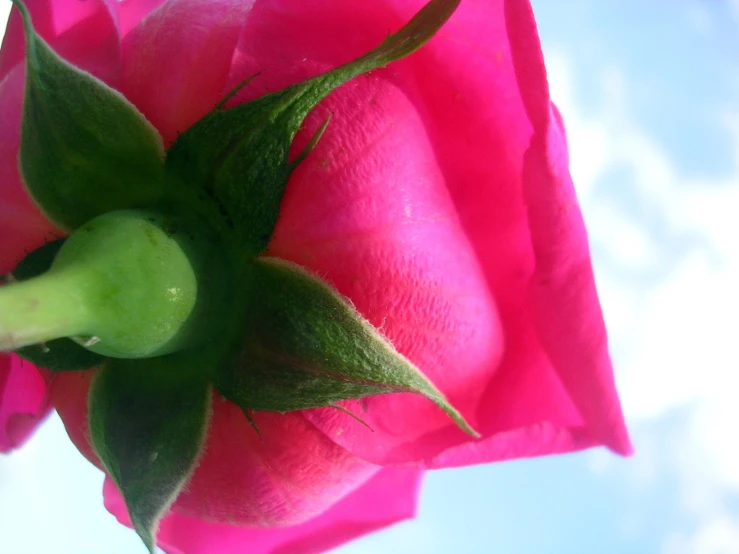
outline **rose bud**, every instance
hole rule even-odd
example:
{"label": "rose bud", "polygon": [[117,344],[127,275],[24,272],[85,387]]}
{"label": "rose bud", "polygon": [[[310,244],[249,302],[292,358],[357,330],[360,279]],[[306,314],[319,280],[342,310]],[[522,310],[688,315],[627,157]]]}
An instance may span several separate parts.
{"label": "rose bud", "polygon": [[422,470],[566,452],[602,445],[625,456],[631,449],[615,388],[584,226],[570,178],[563,124],[548,95],[545,69],[530,5],[524,0],[343,1],[299,0],[16,0],[0,57],[0,106],[9,116],[0,122],[0,271],[9,274],[0,291],[0,409],[0,449],[17,448],[53,404],[78,450],[106,473],[105,507],[136,531],[151,552],[157,543],[170,554],[318,552],[413,515]]}

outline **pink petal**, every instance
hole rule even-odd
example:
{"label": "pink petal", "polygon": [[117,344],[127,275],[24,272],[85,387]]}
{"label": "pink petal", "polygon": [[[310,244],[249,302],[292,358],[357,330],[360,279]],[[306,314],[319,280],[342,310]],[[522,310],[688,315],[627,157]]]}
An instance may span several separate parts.
{"label": "pink petal", "polygon": [[[324,552],[360,536],[413,517],[416,512],[416,503],[422,472],[383,469],[360,488],[347,496],[323,514],[311,520],[297,526],[268,529],[232,526],[201,521],[178,514],[171,514],[163,520],[159,533],[159,545],[169,554],[240,554],[244,552],[251,554],[316,554]],[[130,526],[125,507],[115,486],[107,479],[105,485],[106,508],[124,524]]]}
{"label": "pink petal", "polygon": [[222,96],[235,45],[253,0],[169,0],[150,13],[126,35],[124,42],[122,91],[162,133],[166,143],[170,143],[182,132],[212,109]]}
{"label": "pink petal", "polygon": [[[330,280],[376,326],[381,329],[397,349],[419,366],[475,426],[476,413],[486,386],[502,355],[503,335],[494,300],[456,214],[421,121],[404,95],[387,83],[366,80],[339,104],[329,101],[324,107],[334,113],[335,128],[345,131],[329,135],[314,154],[319,161],[298,171],[282,204],[280,221],[269,253],[298,262]],[[414,394],[372,397],[358,402],[345,403],[371,426],[375,433],[333,409],[306,413],[310,420],[333,425],[338,436],[344,427],[353,432],[341,444],[351,449],[379,446],[383,449],[367,456],[383,455],[387,450],[448,428],[452,443],[464,441],[466,436],[450,426],[449,418],[428,400]],[[361,111],[345,109],[350,101],[364,107]],[[352,121],[363,121],[356,134],[352,132]],[[395,113],[389,133],[387,113]],[[383,435],[384,444],[373,440],[376,433]]]}
{"label": "pink petal", "polygon": [[[280,221],[268,253],[303,264],[331,282],[408,357],[419,365],[473,424],[481,395],[501,355],[502,337],[495,303],[455,210],[421,118],[403,90],[396,85],[394,72],[379,70],[344,87],[311,116],[295,146],[296,152],[329,112],[333,114],[332,124],[308,163],[300,167],[292,179],[282,205]],[[351,6],[313,2],[303,3],[297,13],[275,2],[256,5],[243,32],[232,82],[264,70],[243,95],[257,96],[324,69],[316,60],[330,59],[332,67],[376,45],[396,23],[392,14]],[[341,444],[367,459],[385,462],[388,451],[438,432],[449,432],[448,440],[457,445],[467,438],[449,424],[449,418],[429,401],[414,395],[389,395],[347,404],[375,430],[375,434],[333,409],[305,415],[335,438],[348,432]],[[322,48],[329,36],[334,48]],[[315,22],[304,30],[299,21]],[[314,14],[316,6],[330,9]],[[299,57],[291,61],[288,53]]]}
{"label": "pink petal", "polygon": [[0,112],[4,115],[0,120],[0,199],[0,275],[11,272],[26,253],[42,245],[48,240],[53,239],[55,233],[59,233],[35,205],[31,200],[21,182],[17,161],[20,138],[21,107],[23,101],[24,69],[22,65],[17,65],[0,83]]}
{"label": "pink petal", "polygon": [[[592,280],[585,279],[577,313],[567,309],[540,314],[561,290],[554,287],[532,298],[542,240],[530,224],[528,210],[541,207],[557,214],[557,204],[532,205],[532,188],[543,187],[542,196],[567,185],[559,179],[529,180],[533,155],[546,165],[546,151],[527,152],[535,127],[524,107],[549,102],[538,39],[527,2],[465,2],[429,45],[408,59],[358,79],[337,91],[310,116],[296,142],[296,151],[330,112],[333,121],[321,143],[290,180],[270,253],[303,264],[332,283],[408,357],[419,365],[482,434],[484,440],[472,442],[425,400],[407,395],[387,395],[347,404],[375,429],[373,434],[344,414],[330,409],[307,411],[305,416],[338,443],[359,456],[378,464],[416,464],[434,467],[567,451],[605,443],[621,453],[629,449],[603,341],[598,349],[588,347],[594,336],[606,337]],[[300,80],[366,52],[410,16],[423,3],[399,0],[373,3],[312,0],[296,5],[277,0],[255,5],[240,40],[230,85],[260,71],[265,71],[238,99],[252,98]],[[566,268],[572,246],[580,268],[590,272],[589,255],[578,244],[565,242],[552,263]],[[554,357],[550,337],[559,327],[572,331]],[[569,224],[582,230],[580,215],[574,210]],[[581,399],[584,392],[591,394],[588,411]],[[557,138],[548,148],[564,148],[564,141]],[[571,388],[574,382],[588,383],[578,390]],[[588,317],[592,328],[581,325]]]}
{"label": "pink petal", "polygon": [[[25,3],[31,14],[35,30],[65,58],[90,71],[98,70],[96,74],[103,79],[112,78],[119,68],[120,53],[118,35],[118,6],[116,0],[27,0]],[[25,39],[21,17],[17,9],[12,10],[0,53],[0,81],[18,64],[22,62],[25,56]],[[111,68],[106,68],[107,65],[116,64]],[[116,70],[106,72],[105,68]]]}
{"label": "pink petal", "polygon": [[290,525],[300,523],[318,515],[373,476],[379,468],[355,457],[331,441],[296,412],[286,414],[255,412],[252,417],[261,434],[257,435],[238,407],[224,399],[216,398],[206,451],[194,475],[174,506],[175,512],[213,521],[238,523],[266,527]]}
{"label": "pink petal", "polygon": [[[281,414],[257,412],[252,415],[261,433],[260,438],[238,407],[220,398],[214,398],[213,414],[205,453],[191,480],[172,508],[179,514],[214,521],[256,526],[280,526],[297,524],[317,516],[372,477],[380,468],[353,456],[318,431],[298,413]],[[87,422],[87,394],[92,372],[70,372],[56,375],[52,385],[52,394],[55,405],[73,442],[84,455],[99,467],[99,463],[90,446]]]}
{"label": "pink petal", "polygon": [[22,445],[30,436],[40,422],[46,417],[50,409],[50,402],[46,392],[46,378],[32,365],[13,355],[0,354],[0,452],[6,452]]}
{"label": "pink petal", "polygon": [[167,0],[122,0],[120,3],[121,36],[125,37],[131,29],[135,28],[142,19]]}
{"label": "pink petal", "polygon": [[53,405],[63,422],[66,430],[70,438],[79,451],[93,464],[102,470],[102,465],[90,445],[89,438],[87,399],[90,384],[96,370],[65,372],[56,373],[50,383],[50,394]]}
{"label": "pink petal", "polygon": [[[543,58],[540,50],[528,48],[531,35],[536,36],[535,22],[529,6],[513,3],[506,14],[513,31],[511,41],[517,45],[518,67],[530,67],[530,71],[517,73],[528,115],[534,126],[534,135],[524,159],[523,188],[536,263],[535,270],[529,285],[529,299],[534,322],[548,357],[593,435],[616,452],[629,455],[633,451],[624,422],[615,386],[603,318],[597,295],[589,251],[587,235],[568,168],[569,162],[565,135],[560,116],[549,102],[548,94],[535,94],[530,91],[548,91]],[[588,367],[591,371],[583,372],[582,367]]]}

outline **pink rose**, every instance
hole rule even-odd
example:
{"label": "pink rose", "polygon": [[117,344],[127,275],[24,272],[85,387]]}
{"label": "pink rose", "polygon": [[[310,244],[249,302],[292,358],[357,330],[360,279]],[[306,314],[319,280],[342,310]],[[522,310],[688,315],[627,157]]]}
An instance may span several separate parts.
{"label": "pink rose", "polygon": [[[237,406],[216,397],[205,454],[190,482],[160,526],[159,542],[169,553],[318,552],[413,515],[421,470],[557,453],[604,445],[623,455],[631,451],[615,388],[584,226],[569,174],[565,136],[560,116],[550,102],[543,59],[531,8],[527,0],[466,0],[430,43],[409,58],[358,78],[337,90],[310,115],[292,147],[299,152],[329,113],[333,119],[321,142],[291,177],[268,254],[298,263],[334,285],[354,306],[437,385],[482,437],[469,438],[430,400],[406,393],[343,402],[373,428],[373,433],[339,410],[324,408],[284,414],[255,412],[260,439]],[[27,0],[38,32],[64,57],[122,92],[157,127],[167,145],[206,113],[238,82],[260,73],[232,102],[247,101],[337,66],[372,49],[422,7],[423,0],[165,0]],[[23,190],[17,164],[24,67],[24,40],[20,17],[12,14],[0,58],[0,273],[10,272],[21,257],[56,234]],[[87,392],[92,371],[49,374],[11,356],[0,356],[0,450],[18,447],[53,402],[79,451],[100,467],[88,441]],[[124,523],[130,524],[117,490],[109,481],[105,487],[106,507]]]}

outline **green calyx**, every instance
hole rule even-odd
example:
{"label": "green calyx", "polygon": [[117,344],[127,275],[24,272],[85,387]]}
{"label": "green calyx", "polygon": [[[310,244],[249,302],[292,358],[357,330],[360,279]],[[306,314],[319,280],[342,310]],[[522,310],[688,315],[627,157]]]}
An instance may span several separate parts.
{"label": "green calyx", "polygon": [[461,0],[432,0],[400,31],[387,37],[375,50],[341,67],[232,109],[224,107],[236,90],[178,138],[166,154],[157,131],[127,99],[98,79],[61,59],[34,31],[29,14],[20,0],[12,0],[24,17],[27,43],[26,84],[20,147],[20,169],[27,190],[48,218],[71,234],[26,256],[0,291],[0,351],[13,351],[34,363],[60,372],[97,368],[88,402],[91,441],[97,454],[123,495],[135,529],[151,552],[155,548],[157,522],[170,507],[196,467],[206,441],[212,389],[242,408],[248,419],[250,410],[289,411],[336,405],[343,400],[396,392],[413,392],[429,398],[469,435],[476,433],[439,390],[332,287],[295,264],[264,256],[278,217],[282,196],[291,173],[331,127],[327,119],[297,158],[288,159],[291,143],[308,113],[333,90],[353,78],[407,56],[428,41],[453,13]]}

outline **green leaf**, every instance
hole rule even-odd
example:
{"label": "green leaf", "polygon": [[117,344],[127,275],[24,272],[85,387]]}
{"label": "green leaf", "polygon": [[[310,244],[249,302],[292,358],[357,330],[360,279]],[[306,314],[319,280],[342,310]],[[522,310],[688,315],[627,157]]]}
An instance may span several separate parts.
{"label": "green leaf", "polygon": [[[98,354],[91,352],[69,339],[65,338],[50,341],[45,344],[26,346],[15,351],[16,354],[35,365],[55,371],[75,371],[93,368],[102,365],[106,358]],[[17,266],[11,275],[14,279],[21,281],[35,277],[44,273],[50,268],[55,257],[65,240],[61,239],[45,245],[27,255]]]}
{"label": "green leaf", "polygon": [[[212,112],[179,137],[167,154],[167,170],[179,178],[175,182],[189,186],[197,203],[214,202],[218,210],[228,218],[228,226],[234,229],[238,245],[247,260],[265,249],[273,232],[286,183],[296,164],[288,160],[289,146],[307,114],[335,88],[357,76],[409,55],[429,40],[457,8],[460,0],[435,0],[430,2],[406,25],[396,33],[387,37],[378,48],[354,61],[336,69],[280,91],[230,109],[223,109],[223,105],[238,89],[234,91]],[[315,139],[295,162],[299,162],[315,143]]]}
{"label": "green leaf", "polygon": [[408,360],[404,357],[338,293],[320,280],[295,264],[274,258],[260,258],[253,263],[244,287],[249,293],[245,308],[246,322],[241,350],[231,362],[220,367],[216,379],[216,387],[227,398],[246,410],[289,411],[330,405],[341,400],[395,392],[413,392],[423,395],[438,405],[467,433],[476,434],[436,387]]}
{"label": "green leaf", "polygon": [[89,418],[92,443],[97,454],[121,492],[126,503],[134,528],[152,553],[155,546],[158,523],[186,484],[198,463],[205,441],[210,414],[211,393],[203,358],[191,352],[143,360],[109,360],[94,378],[89,397]]}
{"label": "green leaf", "polygon": [[31,195],[50,220],[69,231],[100,214],[118,209],[147,205],[157,200],[163,189],[164,151],[161,136],[137,109],[119,93],[98,79],[63,60],[34,32],[28,12],[20,1],[12,0],[24,17],[27,44],[25,97],[21,128],[20,165],[24,182]]}

